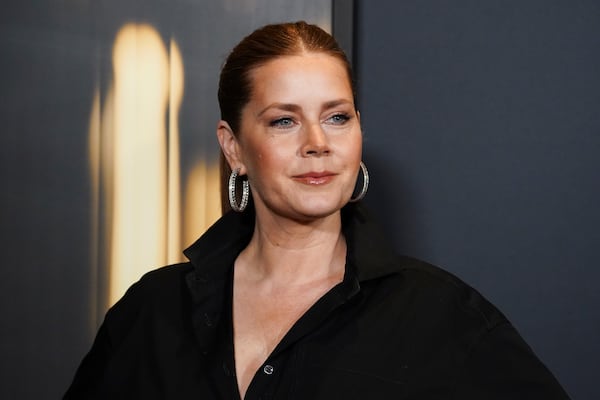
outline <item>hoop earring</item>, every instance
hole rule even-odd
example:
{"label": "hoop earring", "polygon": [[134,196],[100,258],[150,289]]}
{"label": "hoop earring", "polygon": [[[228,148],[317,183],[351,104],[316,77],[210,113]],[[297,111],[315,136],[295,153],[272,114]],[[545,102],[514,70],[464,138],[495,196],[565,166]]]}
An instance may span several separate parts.
{"label": "hoop earring", "polygon": [[229,179],[228,188],[228,192],[229,202],[232,209],[237,212],[243,212],[248,205],[249,195],[249,184],[247,179],[242,181],[242,197],[239,205],[237,204],[236,195],[236,180],[240,171],[240,167],[231,172]]}
{"label": "hoop earring", "polygon": [[354,198],[350,198],[349,202],[356,202],[362,199],[366,194],[368,189],[369,183],[369,176],[368,171],[365,164],[361,161],[360,163],[360,167],[363,175],[362,186],[360,193],[355,197]]}

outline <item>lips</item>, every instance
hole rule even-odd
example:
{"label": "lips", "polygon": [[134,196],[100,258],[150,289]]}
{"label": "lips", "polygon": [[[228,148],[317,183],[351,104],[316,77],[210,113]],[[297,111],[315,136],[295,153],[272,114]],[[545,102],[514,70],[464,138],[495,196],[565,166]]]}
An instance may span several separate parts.
{"label": "lips", "polygon": [[309,185],[322,185],[330,182],[336,175],[335,173],[328,171],[321,172],[308,172],[303,174],[297,175],[292,178],[297,181]]}

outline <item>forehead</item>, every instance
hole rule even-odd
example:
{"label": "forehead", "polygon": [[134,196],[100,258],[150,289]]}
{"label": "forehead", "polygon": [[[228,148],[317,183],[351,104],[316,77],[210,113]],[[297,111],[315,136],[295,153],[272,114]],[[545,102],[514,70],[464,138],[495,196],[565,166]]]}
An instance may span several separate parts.
{"label": "forehead", "polygon": [[260,96],[273,91],[280,92],[287,90],[295,91],[309,87],[313,90],[326,89],[347,91],[352,97],[352,86],[349,73],[344,62],[335,56],[320,52],[308,52],[297,55],[283,56],[271,60],[253,69],[249,75],[252,90],[251,97]]}

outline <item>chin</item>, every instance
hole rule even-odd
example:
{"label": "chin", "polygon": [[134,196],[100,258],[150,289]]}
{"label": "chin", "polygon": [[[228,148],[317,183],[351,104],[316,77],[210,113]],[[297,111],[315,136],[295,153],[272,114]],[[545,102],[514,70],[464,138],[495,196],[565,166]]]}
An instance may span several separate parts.
{"label": "chin", "polygon": [[324,201],[315,201],[315,200],[303,202],[300,207],[296,208],[296,213],[306,216],[307,219],[313,219],[324,218],[336,213],[343,207],[345,203],[338,202],[334,202],[330,200]]}
{"label": "chin", "polygon": [[264,202],[265,211],[279,216],[305,223],[328,217],[340,211],[347,202],[338,196],[313,195],[306,196],[295,196],[292,198],[289,197],[285,199],[281,198],[276,202]]}

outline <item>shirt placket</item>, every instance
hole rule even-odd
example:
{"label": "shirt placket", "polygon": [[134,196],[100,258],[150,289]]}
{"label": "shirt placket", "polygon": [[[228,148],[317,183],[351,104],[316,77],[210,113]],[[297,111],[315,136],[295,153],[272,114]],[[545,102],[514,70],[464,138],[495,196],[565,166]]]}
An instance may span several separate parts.
{"label": "shirt placket", "polygon": [[297,376],[296,371],[299,367],[296,355],[299,343],[305,338],[315,333],[337,308],[359,291],[359,285],[355,275],[347,270],[343,281],[328,292],[311,307],[292,327],[277,346],[272,353],[257,371],[249,386],[244,400],[266,399],[279,398],[287,398],[291,396],[289,392],[293,386],[293,377]]}

